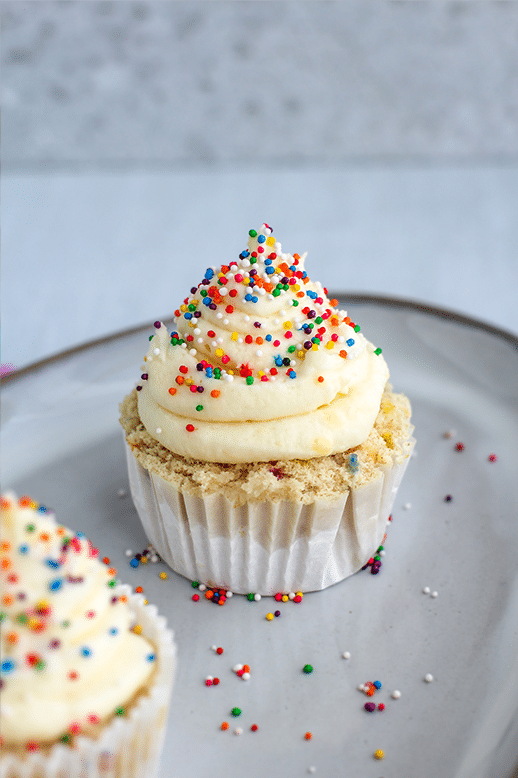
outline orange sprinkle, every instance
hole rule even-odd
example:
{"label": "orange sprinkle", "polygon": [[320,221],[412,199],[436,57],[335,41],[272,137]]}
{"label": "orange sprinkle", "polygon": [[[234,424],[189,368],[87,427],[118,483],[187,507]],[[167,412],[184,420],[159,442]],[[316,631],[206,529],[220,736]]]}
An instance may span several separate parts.
{"label": "orange sprinkle", "polygon": [[6,595],[2,597],[2,604],[8,606],[13,604],[14,600],[12,596],[10,595]]}
{"label": "orange sprinkle", "polygon": [[173,396],[174,395],[175,395],[177,391],[176,388],[172,387],[171,386],[168,390],[169,394]]}
{"label": "orange sprinkle", "polygon": [[263,344],[263,338],[259,336],[259,337],[256,338],[256,343],[259,345]]}
{"label": "orange sprinkle", "polygon": [[336,307],[338,304],[338,300],[334,298],[329,301],[331,306],[334,307]]}
{"label": "orange sprinkle", "polygon": [[343,350],[342,349],[339,353],[339,356],[345,359],[347,356],[347,351]]}
{"label": "orange sprinkle", "polygon": [[349,324],[350,324],[351,320],[350,317],[346,316],[343,320],[344,323]]}
{"label": "orange sprinkle", "polygon": [[265,282],[264,281],[263,286],[267,293],[271,293],[273,289],[274,288],[272,283],[268,282]]}
{"label": "orange sprinkle", "polygon": [[109,568],[108,573],[109,575],[113,576],[117,574],[117,570],[114,568]]}
{"label": "orange sprinkle", "polygon": [[2,509],[8,509],[11,505],[10,501],[3,497],[1,498],[0,499],[0,505]]}
{"label": "orange sprinkle", "polygon": [[220,396],[220,390],[215,389],[211,391],[211,397],[216,398]]}
{"label": "orange sprinkle", "polygon": [[249,665],[245,664],[244,664],[242,669],[244,673],[248,673],[250,672],[250,668]]}
{"label": "orange sprinkle", "polygon": [[305,295],[305,293],[301,291],[296,293],[298,298],[303,298]]}
{"label": "orange sprinkle", "polygon": [[65,533],[65,528],[61,526],[56,529],[56,534],[60,536],[64,535]]}
{"label": "orange sprinkle", "polygon": [[221,724],[221,729],[224,731],[228,729],[229,729],[229,723],[225,721]]}
{"label": "orange sprinkle", "polygon": [[31,498],[27,496],[24,496],[19,499],[19,505],[22,507],[29,507],[31,503]]}
{"label": "orange sprinkle", "polygon": [[9,632],[6,636],[7,641],[12,644],[13,644],[17,643],[18,639],[18,634],[14,632]]}
{"label": "orange sprinkle", "polygon": [[103,561],[104,564],[108,565],[110,563],[110,559],[108,557],[104,557],[102,561]]}
{"label": "orange sprinkle", "polygon": [[138,593],[142,593],[143,591],[143,590],[142,586],[138,586],[135,588],[135,592]]}
{"label": "orange sprinkle", "polygon": [[336,316],[332,316],[330,319],[330,324],[333,326],[337,326],[339,325],[339,321],[337,317]]}
{"label": "orange sprinkle", "polygon": [[50,539],[50,535],[47,533],[41,533],[40,536],[39,535],[41,541],[48,542]]}
{"label": "orange sprinkle", "polygon": [[312,737],[312,733],[310,732],[306,732],[304,736],[304,737],[306,740],[310,740]]}
{"label": "orange sprinkle", "polygon": [[11,547],[11,546],[10,542],[6,541],[2,541],[1,546],[2,551],[9,551]]}
{"label": "orange sprinkle", "polygon": [[209,589],[205,593],[205,597],[206,599],[210,599],[213,597],[214,593],[213,591]]}
{"label": "orange sprinkle", "polygon": [[183,385],[185,378],[184,380],[183,376],[177,376],[175,380],[178,385]]}
{"label": "orange sprinkle", "polygon": [[5,570],[10,568],[11,566],[11,560],[8,558],[2,558],[1,563],[1,568]]}
{"label": "orange sprinkle", "polygon": [[120,601],[123,602],[127,602],[127,596],[125,595],[120,595],[119,598]]}
{"label": "orange sprinkle", "polygon": [[323,376],[319,376],[317,380],[321,383],[324,382],[324,378]]}

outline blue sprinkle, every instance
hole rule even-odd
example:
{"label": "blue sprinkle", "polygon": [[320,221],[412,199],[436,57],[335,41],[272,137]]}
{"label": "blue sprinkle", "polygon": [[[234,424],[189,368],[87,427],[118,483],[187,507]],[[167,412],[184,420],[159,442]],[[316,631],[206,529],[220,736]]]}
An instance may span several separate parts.
{"label": "blue sprinkle", "polygon": [[90,656],[92,652],[90,648],[86,647],[82,647],[80,652],[82,656],[87,657],[89,657]]}
{"label": "blue sprinkle", "polygon": [[283,365],[283,361],[281,355],[280,357],[279,355],[274,358],[275,363],[277,366],[281,366]]}
{"label": "blue sprinkle", "polygon": [[187,311],[184,315],[184,318],[188,320],[192,319],[192,313],[188,312]]}
{"label": "blue sprinkle", "polygon": [[253,300],[252,299],[252,295],[248,293],[247,293],[244,298],[244,300],[249,301]]}
{"label": "blue sprinkle", "polygon": [[76,536],[79,537],[85,537],[85,533],[84,533],[80,531],[78,531],[77,533],[76,531]]}
{"label": "blue sprinkle", "polygon": [[355,344],[355,340],[351,338],[346,341],[347,346],[351,347]]}
{"label": "blue sprinkle", "polygon": [[151,662],[155,661],[156,657],[155,654],[150,654],[146,657],[147,659],[147,661]]}
{"label": "blue sprinkle", "polygon": [[50,591],[56,591],[60,589],[62,587],[63,583],[63,579],[58,578],[53,580],[48,583],[48,587]]}
{"label": "blue sprinkle", "polygon": [[374,681],[373,684],[376,689],[380,689],[382,687],[382,683],[378,680],[379,681]]}
{"label": "blue sprinkle", "polygon": [[296,372],[294,370],[290,370],[288,374],[288,375],[291,379],[295,379],[296,377]]}
{"label": "blue sprinkle", "polygon": [[268,334],[265,336],[265,340],[269,342],[272,340],[272,336],[271,334]]}
{"label": "blue sprinkle", "polygon": [[47,508],[41,504],[37,509],[38,512],[40,513],[44,513],[48,512],[48,508]]}
{"label": "blue sprinkle", "polygon": [[135,558],[132,558],[130,561],[130,566],[134,567],[132,568],[137,568],[139,565],[139,560]]}
{"label": "blue sprinkle", "polygon": [[54,569],[60,567],[60,563],[58,561],[50,559],[47,559],[46,562],[47,566],[48,566]]}
{"label": "blue sprinkle", "polygon": [[271,274],[275,273],[275,269],[273,267],[269,266],[270,267],[266,267],[265,272],[270,275]]}
{"label": "blue sprinkle", "polygon": [[111,635],[115,635],[118,634],[118,629],[114,627],[110,629],[109,632]]}
{"label": "blue sprinkle", "polygon": [[252,296],[251,300],[253,303],[257,303],[258,301],[258,297],[254,295],[255,296]]}
{"label": "blue sprinkle", "polygon": [[289,269],[294,272],[298,269],[297,268],[295,265],[291,265]]}
{"label": "blue sprinkle", "polygon": [[353,453],[349,457],[348,465],[350,470],[354,473],[358,472],[359,466],[357,454]]}
{"label": "blue sprinkle", "polygon": [[268,258],[267,257],[264,261],[264,264],[268,266],[272,264],[272,259]]}
{"label": "blue sprinkle", "polygon": [[24,544],[19,547],[19,553],[22,554],[27,554],[29,550],[29,546],[25,544]]}
{"label": "blue sprinkle", "polygon": [[260,234],[257,238],[258,243],[264,243],[266,240],[266,236]]}
{"label": "blue sprinkle", "polygon": [[244,250],[241,255],[243,259],[249,256],[250,252],[248,250]]}
{"label": "blue sprinkle", "polygon": [[206,270],[205,277],[207,279],[212,279],[213,275],[214,277],[214,272],[211,267]]}
{"label": "blue sprinkle", "polygon": [[203,304],[206,306],[210,306],[212,301],[212,299],[208,296],[203,298]]}
{"label": "blue sprinkle", "polygon": [[1,672],[7,674],[9,674],[15,670],[16,666],[15,662],[12,660],[8,659],[1,662]]}

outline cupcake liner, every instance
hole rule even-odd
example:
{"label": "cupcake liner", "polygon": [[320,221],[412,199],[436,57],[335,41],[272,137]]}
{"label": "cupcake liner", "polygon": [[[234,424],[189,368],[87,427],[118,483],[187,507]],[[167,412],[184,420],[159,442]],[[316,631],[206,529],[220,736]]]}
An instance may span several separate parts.
{"label": "cupcake liner", "polygon": [[176,652],[172,631],[166,627],[166,618],[157,615],[157,608],[152,605],[145,605],[143,595],[131,594],[131,587],[121,584],[113,593],[126,595],[130,607],[142,629],[142,634],[150,640],[156,648],[157,662],[156,672],[146,693],[142,693],[135,701],[125,717],[116,717],[109,722],[97,738],[82,736],[76,738],[73,747],[57,743],[48,751],[39,751],[22,757],[17,754],[6,752],[2,754],[0,773],[1,778],[153,778],[157,775],[167,720],[170,697],[174,679],[176,663]]}
{"label": "cupcake liner", "polygon": [[290,501],[250,503],[235,507],[221,493],[201,498],[180,492],[169,482],[145,469],[135,458],[126,443],[126,449],[131,492],[138,513],[149,540],[172,569],[191,580],[198,580],[210,586],[228,589],[236,593],[270,595],[281,592],[322,590],[358,571],[368,560],[382,542],[388,517],[415,442],[411,437],[403,446],[404,455],[394,455],[392,465],[379,466],[377,477],[362,486],[350,490],[334,501],[319,500],[307,505]]}

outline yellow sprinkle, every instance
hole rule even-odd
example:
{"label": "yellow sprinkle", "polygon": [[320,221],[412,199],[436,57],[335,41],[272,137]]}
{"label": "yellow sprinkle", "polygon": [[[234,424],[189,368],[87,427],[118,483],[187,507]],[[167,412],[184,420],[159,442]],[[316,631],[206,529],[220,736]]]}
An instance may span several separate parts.
{"label": "yellow sprinkle", "polygon": [[138,624],[136,624],[133,628],[133,632],[136,634],[141,634],[142,632],[142,626]]}
{"label": "yellow sprinkle", "polygon": [[30,629],[36,629],[40,626],[40,622],[39,619],[33,617],[28,620],[27,624]]}
{"label": "yellow sprinkle", "polygon": [[159,575],[159,576],[162,580],[166,580],[168,577],[167,573],[165,572],[161,572]]}
{"label": "yellow sprinkle", "polygon": [[270,612],[266,614],[266,620],[270,621],[273,620],[274,616],[273,613]]}
{"label": "yellow sprinkle", "polygon": [[143,564],[147,564],[148,560],[149,559],[145,556],[141,556],[140,563]]}
{"label": "yellow sprinkle", "polygon": [[194,298],[191,300],[191,304],[195,305],[196,306],[200,305],[199,304],[199,300]]}
{"label": "yellow sprinkle", "polygon": [[301,598],[303,597],[303,593],[301,591],[297,591],[296,594],[296,596],[300,596]]}
{"label": "yellow sprinkle", "polygon": [[306,354],[302,351],[298,351],[300,352],[297,352],[297,356],[301,359],[303,359],[305,355]]}
{"label": "yellow sprinkle", "polygon": [[239,337],[237,332],[233,332],[231,335],[231,339],[234,341],[237,341],[238,337]]}
{"label": "yellow sprinkle", "polygon": [[217,348],[215,351],[215,355],[219,357],[220,357],[224,355],[224,350],[221,348]]}
{"label": "yellow sprinkle", "polygon": [[195,328],[197,325],[196,321],[190,321],[189,320],[188,325],[190,328]]}
{"label": "yellow sprinkle", "polygon": [[374,758],[378,760],[380,760],[384,758],[384,751],[380,749],[379,749],[374,752]]}
{"label": "yellow sprinkle", "polygon": [[292,290],[295,292],[296,292],[300,291],[300,287],[301,288],[299,284],[295,284],[292,286]]}
{"label": "yellow sprinkle", "polygon": [[289,598],[288,595],[284,594],[283,596],[282,594],[282,602],[288,602]]}
{"label": "yellow sprinkle", "polygon": [[273,236],[269,236],[265,241],[268,246],[273,246],[275,243],[275,239]]}
{"label": "yellow sprinkle", "polygon": [[188,310],[188,306],[186,304],[182,304],[180,307],[180,311],[185,312]]}
{"label": "yellow sprinkle", "polygon": [[242,283],[245,285],[249,285],[250,281],[250,278],[245,276],[243,279]]}
{"label": "yellow sprinkle", "polygon": [[333,349],[334,347],[334,342],[331,340],[326,343],[326,348],[329,349]]}
{"label": "yellow sprinkle", "polygon": [[383,432],[381,436],[389,449],[393,449],[394,447],[394,443],[393,439],[392,434],[391,432]]}
{"label": "yellow sprinkle", "polygon": [[381,409],[384,414],[388,414],[394,410],[395,408],[394,404],[388,401],[383,401],[381,404]]}
{"label": "yellow sprinkle", "polygon": [[227,374],[232,375],[234,375],[234,371],[230,369],[228,369],[227,372]]}
{"label": "yellow sprinkle", "polygon": [[257,377],[263,377],[261,376],[265,375],[264,371],[259,371],[257,375],[259,376]]}
{"label": "yellow sprinkle", "polygon": [[283,323],[283,328],[287,330],[291,328],[292,324],[290,321],[287,321]]}
{"label": "yellow sprinkle", "polygon": [[318,344],[314,343],[312,345],[312,350],[316,351],[317,349],[318,351]]}
{"label": "yellow sprinkle", "polygon": [[145,605],[149,604],[148,603],[147,599],[145,599],[144,602]]}

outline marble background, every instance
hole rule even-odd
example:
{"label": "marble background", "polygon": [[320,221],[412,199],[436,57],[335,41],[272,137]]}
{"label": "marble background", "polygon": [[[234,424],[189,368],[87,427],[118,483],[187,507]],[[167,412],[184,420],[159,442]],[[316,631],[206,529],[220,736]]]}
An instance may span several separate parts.
{"label": "marble background", "polygon": [[279,164],[336,163],[342,160],[501,160],[518,159],[518,4],[514,2],[433,2],[358,0],[348,2],[166,1],[2,1],[4,170],[82,165],[104,168],[109,165],[166,167],[193,164]]}
{"label": "marble background", "polygon": [[2,362],[21,366],[80,343],[171,314],[208,265],[222,263],[242,249],[248,229],[269,221],[287,251],[309,251],[308,270],[331,290],[404,297],[455,310],[518,333],[518,1],[493,2],[353,0],[346,2],[190,0],[5,0],[0,3],[2,18]]}

